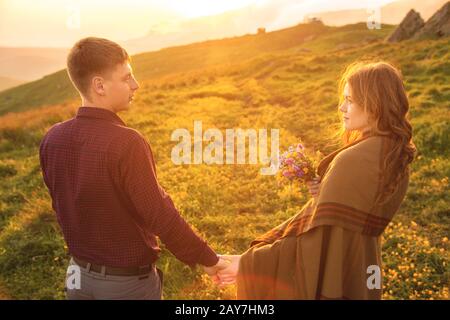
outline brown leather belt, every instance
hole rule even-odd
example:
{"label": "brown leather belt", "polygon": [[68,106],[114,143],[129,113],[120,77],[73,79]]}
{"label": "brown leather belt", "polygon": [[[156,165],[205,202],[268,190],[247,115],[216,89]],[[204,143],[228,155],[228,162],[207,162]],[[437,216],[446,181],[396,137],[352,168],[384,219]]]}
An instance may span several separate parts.
{"label": "brown leather belt", "polygon": [[146,275],[150,273],[150,272],[154,270],[155,266],[154,264],[145,265],[137,267],[112,267],[99,265],[87,262],[75,257],[72,257],[76,264],[83,268],[87,269],[88,272],[91,271],[99,273],[103,273],[103,267],[104,269],[104,275],[131,276],[137,276]]}

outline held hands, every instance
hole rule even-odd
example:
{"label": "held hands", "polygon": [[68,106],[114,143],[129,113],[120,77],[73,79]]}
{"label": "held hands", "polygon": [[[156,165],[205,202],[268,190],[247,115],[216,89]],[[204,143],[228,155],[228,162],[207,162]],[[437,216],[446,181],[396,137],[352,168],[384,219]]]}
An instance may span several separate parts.
{"label": "held hands", "polygon": [[231,284],[235,283],[237,274],[238,273],[239,263],[241,255],[219,255],[219,261],[216,265],[209,267],[203,266],[205,272],[208,274],[215,284],[222,286]]}
{"label": "held hands", "polygon": [[317,177],[312,180],[313,181],[308,181],[306,184],[312,197],[316,198],[317,197],[318,197],[320,189],[320,177]]}
{"label": "held hands", "polygon": [[[241,255],[219,255],[219,260],[217,264],[211,267],[202,266],[205,271],[217,285],[222,286],[236,283],[236,278],[239,270],[239,266]],[[308,181],[306,184],[308,188],[310,193],[314,198],[318,197],[320,189],[320,177],[315,177],[312,181]]]}
{"label": "held hands", "polygon": [[219,284],[221,283],[219,276],[218,278],[218,274],[221,270],[225,270],[228,266],[229,268],[230,263],[229,261],[224,259],[219,255],[219,260],[216,265],[208,267],[207,266],[203,266],[204,271],[208,274],[213,281],[214,283]]}
{"label": "held hands", "polygon": [[236,278],[239,270],[239,265],[241,257],[241,255],[219,255],[220,258],[225,260],[229,262],[229,264],[227,268],[220,270],[219,270],[217,274],[220,282],[218,284],[222,286],[232,284],[236,282]]}

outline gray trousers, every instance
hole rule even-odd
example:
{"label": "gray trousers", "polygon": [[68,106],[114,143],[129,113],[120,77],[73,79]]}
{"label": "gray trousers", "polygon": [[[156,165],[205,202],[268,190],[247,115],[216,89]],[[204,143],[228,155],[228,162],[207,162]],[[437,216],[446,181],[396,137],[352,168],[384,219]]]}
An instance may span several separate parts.
{"label": "gray trousers", "polygon": [[65,286],[66,295],[66,299],[71,300],[160,300],[162,297],[162,271],[155,267],[148,275],[140,276],[120,276],[106,275],[101,273],[90,271],[79,266],[71,259],[67,270]]}

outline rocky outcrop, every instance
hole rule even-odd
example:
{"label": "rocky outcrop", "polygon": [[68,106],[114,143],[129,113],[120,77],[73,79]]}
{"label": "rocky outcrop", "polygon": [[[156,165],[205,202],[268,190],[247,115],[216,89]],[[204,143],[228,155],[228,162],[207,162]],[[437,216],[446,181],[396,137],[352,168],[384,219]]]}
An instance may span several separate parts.
{"label": "rocky outcrop", "polygon": [[395,29],[393,33],[387,37],[386,41],[391,42],[397,42],[412,38],[414,39],[431,38],[436,38],[448,36],[450,35],[450,1],[449,1],[440,9],[425,23],[418,12],[410,10],[399,26]]}
{"label": "rocky outcrop", "polygon": [[450,35],[450,0],[440,9],[427,21],[422,29],[417,32],[414,36],[415,39],[418,39],[426,37],[432,37],[432,38],[448,36]]}
{"label": "rocky outcrop", "polygon": [[419,13],[412,9],[411,9],[405,17],[400,24],[394,31],[387,39],[388,42],[397,42],[411,38],[415,34],[424,26],[424,21],[421,17]]}

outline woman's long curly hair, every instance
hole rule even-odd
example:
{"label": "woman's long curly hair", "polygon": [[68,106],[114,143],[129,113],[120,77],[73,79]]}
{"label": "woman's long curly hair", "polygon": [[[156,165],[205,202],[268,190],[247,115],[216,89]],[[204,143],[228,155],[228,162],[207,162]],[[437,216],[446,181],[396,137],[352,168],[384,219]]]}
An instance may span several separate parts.
{"label": "woman's long curly hair", "polygon": [[[401,72],[391,64],[382,61],[380,62],[356,62],[347,67],[339,83],[341,96],[340,106],[342,102],[344,85],[348,83],[351,89],[352,99],[367,112],[372,128],[370,134],[383,135],[392,138],[394,142],[392,148],[384,160],[383,171],[385,176],[383,190],[375,201],[375,205],[386,203],[394,193],[405,174],[409,174],[409,164],[413,161],[416,149],[412,139],[412,127],[408,119],[409,104],[402,78]],[[349,131],[342,127],[341,134],[344,143],[347,144],[362,137],[360,132]]]}

